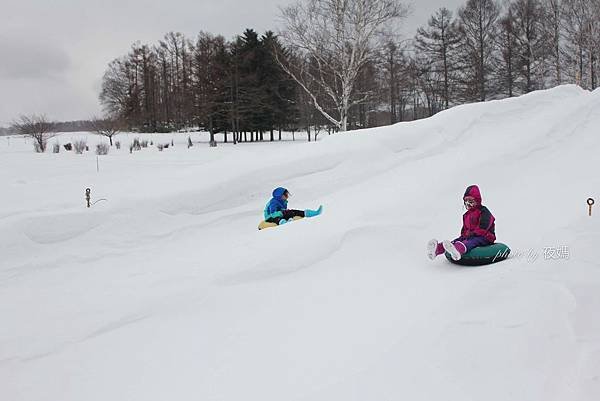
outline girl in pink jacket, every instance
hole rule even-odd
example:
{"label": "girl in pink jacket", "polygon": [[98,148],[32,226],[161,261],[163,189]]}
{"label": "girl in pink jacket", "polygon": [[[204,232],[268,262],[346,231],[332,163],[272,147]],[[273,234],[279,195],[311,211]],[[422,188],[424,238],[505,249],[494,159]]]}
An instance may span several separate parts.
{"label": "girl in pink jacket", "polygon": [[449,253],[453,260],[460,260],[463,255],[475,247],[491,245],[496,241],[495,230],[495,218],[487,208],[481,204],[482,198],[479,188],[475,185],[472,185],[467,188],[463,197],[464,204],[467,211],[463,216],[463,224],[460,237],[452,241],[445,240],[439,244],[437,240],[433,239],[427,244],[427,251],[428,257],[432,260],[445,252]]}

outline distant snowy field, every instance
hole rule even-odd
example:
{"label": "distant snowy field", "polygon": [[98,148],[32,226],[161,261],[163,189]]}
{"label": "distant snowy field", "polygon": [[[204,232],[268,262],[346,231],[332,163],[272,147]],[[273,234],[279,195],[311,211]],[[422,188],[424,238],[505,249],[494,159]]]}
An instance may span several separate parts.
{"label": "distant snowy field", "polygon": [[[160,153],[155,146],[129,155],[128,145],[135,135],[119,135],[123,148],[99,157],[99,173],[93,149],[98,137],[88,137],[91,152],[79,156],[65,151],[42,154],[34,154],[30,140],[0,138],[0,401],[203,400],[311,401],[556,400],[600,400],[600,203],[591,218],[587,216],[586,198],[600,198],[600,91],[590,93],[569,85],[512,99],[457,107],[427,120],[326,137],[316,143],[306,143],[305,133],[294,143],[224,145],[211,149],[199,135],[193,148],[187,149],[187,134],[175,135],[175,146]],[[516,257],[495,265],[478,268],[459,268],[441,258],[431,263],[425,256],[425,244],[431,237],[454,239],[460,230],[463,191],[468,184],[480,184],[485,203],[496,216],[498,240],[510,245]],[[281,184],[292,191],[292,208],[326,206],[323,216],[260,232],[256,228],[271,190]],[[107,199],[86,210],[84,192],[89,186],[93,200]],[[58,140],[63,144],[85,134],[63,134]]]}

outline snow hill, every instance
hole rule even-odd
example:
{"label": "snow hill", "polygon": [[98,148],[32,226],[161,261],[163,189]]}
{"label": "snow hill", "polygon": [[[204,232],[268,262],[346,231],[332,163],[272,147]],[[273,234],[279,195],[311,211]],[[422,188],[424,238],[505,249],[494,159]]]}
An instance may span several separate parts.
{"label": "snow hill", "polygon": [[[570,85],[511,99],[457,107],[422,121],[328,137],[316,143],[291,142],[186,148],[187,135],[176,137],[175,147],[159,153],[155,147],[131,154],[124,148],[101,158],[98,174],[95,154],[34,154],[30,143],[21,138],[0,139],[0,400],[13,401],[199,400],[204,401],[391,401],[402,400],[547,401],[600,400],[600,204],[592,217],[587,216],[586,198],[599,197],[600,91],[586,92]],[[498,240],[512,246],[513,259],[481,268],[458,267],[441,258],[431,263],[424,254],[429,238],[452,239],[460,233],[463,189],[470,184],[480,185],[485,203],[496,216]],[[272,188],[283,184],[294,193],[289,206],[303,208],[325,205],[323,216],[260,232],[256,228]],[[106,197],[89,210],[84,207],[84,188],[92,188],[92,201]],[[125,148],[133,136],[120,135]],[[66,143],[74,134],[65,134],[59,140]]]}

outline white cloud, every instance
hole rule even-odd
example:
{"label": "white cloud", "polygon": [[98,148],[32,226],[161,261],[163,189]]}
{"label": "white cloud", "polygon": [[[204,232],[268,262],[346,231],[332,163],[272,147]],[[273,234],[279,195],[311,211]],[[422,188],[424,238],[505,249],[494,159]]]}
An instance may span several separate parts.
{"label": "white cloud", "polygon": [[18,37],[9,37],[4,35],[0,35],[0,53],[2,56],[2,61],[0,64],[0,79],[35,79],[60,78],[64,76],[70,66],[70,61],[66,52],[60,47],[52,43],[36,42]]}

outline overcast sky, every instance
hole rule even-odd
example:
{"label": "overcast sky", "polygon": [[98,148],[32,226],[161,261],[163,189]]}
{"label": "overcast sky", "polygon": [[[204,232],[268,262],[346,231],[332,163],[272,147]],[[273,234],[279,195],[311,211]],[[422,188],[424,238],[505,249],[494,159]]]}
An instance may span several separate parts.
{"label": "overcast sky", "polygon": [[[55,120],[69,120],[86,119],[101,112],[98,97],[101,79],[106,66],[111,60],[125,54],[135,40],[154,45],[167,31],[181,32],[193,39],[200,30],[223,35],[228,39],[250,27],[261,33],[269,29],[277,31],[279,7],[293,0],[96,0],[1,0],[0,29],[0,126],[7,125],[17,116],[24,113],[43,113]],[[444,5],[455,12],[464,0],[413,0],[413,13],[405,23],[404,31],[413,36],[417,27],[424,24],[433,11]]]}

